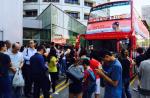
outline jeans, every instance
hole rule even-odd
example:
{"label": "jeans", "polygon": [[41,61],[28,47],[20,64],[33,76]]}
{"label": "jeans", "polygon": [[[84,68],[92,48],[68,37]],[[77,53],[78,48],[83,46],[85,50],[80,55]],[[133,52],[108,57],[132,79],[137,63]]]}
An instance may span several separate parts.
{"label": "jeans", "polygon": [[62,59],[61,62],[61,71],[62,73],[66,73],[66,59]]}
{"label": "jeans", "polygon": [[130,84],[130,78],[124,78],[123,81],[123,87],[122,98],[131,98],[131,94],[129,86]]}
{"label": "jeans", "polygon": [[32,98],[39,98],[40,96],[40,91],[42,88],[42,90],[44,97],[45,98],[49,98],[49,95],[50,83],[48,76],[44,75],[35,75],[34,77],[33,75],[34,87],[34,95],[33,93],[34,97]]}
{"label": "jeans", "polygon": [[13,98],[11,94],[11,84],[10,86],[11,82],[8,76],[6,77],[0,77],[0,98]]}
{"label": "jeans", "polygon": [[25,85],[24,90],[25,96],[26,96],[31,94],[32,90],[33,81],[31,75],[32,75],[31,72],[32,71],[30,67],[30,65],[24,65],[22,69],[23,76],[25,81]]}

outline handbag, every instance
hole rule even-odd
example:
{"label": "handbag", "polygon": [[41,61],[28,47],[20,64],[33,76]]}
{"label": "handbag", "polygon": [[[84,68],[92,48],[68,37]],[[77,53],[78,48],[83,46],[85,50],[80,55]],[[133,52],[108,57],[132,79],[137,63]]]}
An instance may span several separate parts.
{"label": "handbag", "polygon": [[12,85],[15,87],[23,87],[25,84],[25,82],[23,78],[22,73],[20,69],[17,69],[17,70],[13,79]]}
{"label": "handbag", "polygon": [[70,66],[66,72],[66,75],[74,82],[82,82],[82,81],[84,77],[84,75],[79,67],[75,67],[73,64],[72,66]]}

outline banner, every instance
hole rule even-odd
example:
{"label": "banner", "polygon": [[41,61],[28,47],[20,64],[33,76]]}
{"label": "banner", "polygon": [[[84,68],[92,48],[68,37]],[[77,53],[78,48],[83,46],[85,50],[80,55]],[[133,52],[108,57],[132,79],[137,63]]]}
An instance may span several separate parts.
{"label": "banner", "polygon": [[131,20],[129,19],[125,19],[123,20],[114,20],[101,22],[97,22],[89,24],[87,28],[87,34],[99,33],[110,32],[130,32],[131,30]]}

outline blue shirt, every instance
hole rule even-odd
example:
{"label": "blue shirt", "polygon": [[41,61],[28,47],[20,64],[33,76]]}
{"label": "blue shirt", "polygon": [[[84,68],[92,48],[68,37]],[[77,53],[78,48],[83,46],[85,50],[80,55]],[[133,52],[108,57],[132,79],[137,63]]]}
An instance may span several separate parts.
{"label": "blue shirt", "polygon": [[115,81],[118,81],[118,85],[115,87],[112,85],[108,83],[106,83],[105,93],[104,98],[121,98],[122,94],[122,67],[119,61],[117,59],[111,63],[108,68],[107,73],[110,78]]}
{"label": "blue shirt", "polygon": [[37,53],[30,58],[30,63],[32,72],[31,72],[33,76],[40,75],[41,75],[45,74],[48,69],[45,65],[45,63],[43,55],[42,55],[38,53]]}
{"label": "blue shirt", "polygon": [[9,76],[8,73],[9,67],[11,67],[10,63],[11,63],[10,57],[6,54],[0,52],[0,78],[3,77],[8,77]]}

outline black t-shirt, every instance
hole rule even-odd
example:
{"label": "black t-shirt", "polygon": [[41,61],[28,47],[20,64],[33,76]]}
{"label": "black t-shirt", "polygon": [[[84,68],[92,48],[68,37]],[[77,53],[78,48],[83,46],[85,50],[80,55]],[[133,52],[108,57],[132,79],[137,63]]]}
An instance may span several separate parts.
{"label": "black t-shirt", "polygon": [[11,62],[10,58],[7,54],[1,53],[0,54],[0,77],[4,77],[8,76],[8,71],[10,66],[10,62]]}
{"label": "black t-shirt", "polygon": [[130,64],[131,64],[129,59],[125,58],[120,58],[119,60],[122,66],[123,71],[122,74],[123,78],[129,78],[130,76]]}
{"label": "black t-shirt", "polygon": [[138,56],[137,56],[135,60],[136,60],[136,64],[138,68],[139,67],[141,62],[144,60],[145,60],[145,56],[146,55],[142,54]]}

